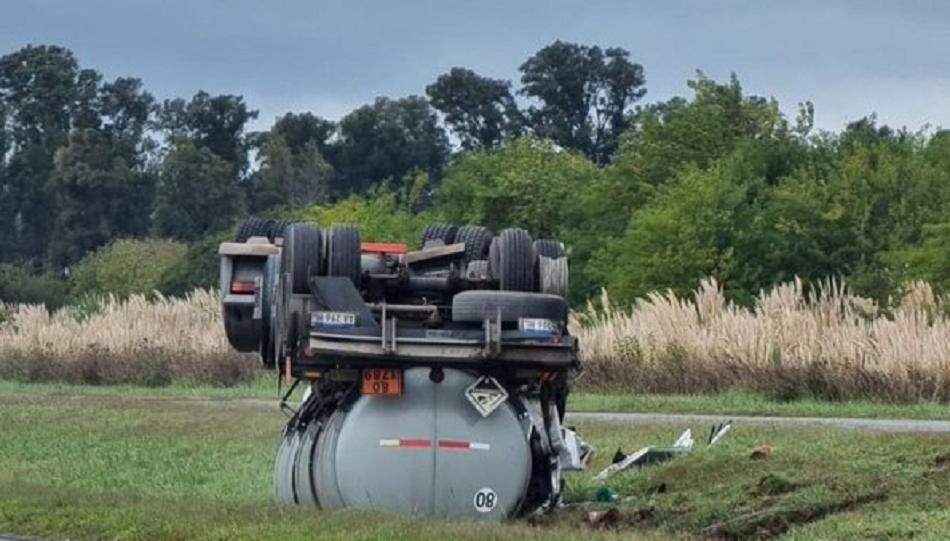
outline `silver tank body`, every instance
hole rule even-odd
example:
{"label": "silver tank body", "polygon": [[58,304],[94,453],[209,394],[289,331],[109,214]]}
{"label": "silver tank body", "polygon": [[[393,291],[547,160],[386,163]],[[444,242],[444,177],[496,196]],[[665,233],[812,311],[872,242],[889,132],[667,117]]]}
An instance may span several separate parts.
{"label": "silver tank body", "polygon": [[[453,369],[444,369],[444,380],[438,383],[430,381],[428,368],[413,368],[404,371],[404,388],[401,396],[360,396],[347,410],[339,409],[330,416],[313,441],[313,429],[302,435],[288,435],[278,454],[278,468],[284,468],[283,477],[296,470],[294,491],[297,503],[316,503],[326,510],[347,507],[419,514],[434,517],[467,518],[477,520],[498,520],[513,515],[518,509],[526,493],[531,475],[530,421],[520,419],[507,401],[485,418],[465,398],[464,390],[476,380],[476,375]],[[281,465],[281,457],[296,456],[282,461],[295,463]]]}

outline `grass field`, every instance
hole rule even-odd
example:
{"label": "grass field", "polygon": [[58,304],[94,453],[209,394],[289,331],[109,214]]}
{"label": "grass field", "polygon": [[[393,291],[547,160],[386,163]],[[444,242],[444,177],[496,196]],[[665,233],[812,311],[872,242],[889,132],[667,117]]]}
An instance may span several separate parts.
{"label": "grass field", "polygon": [[[790,539],[856,538],[941,539],[950,528],[950,435],[900,435],[859,431],[738,427],[719,447],[697,452],[676,462],[616,476],[609,483],[622,497],[613,504],[585,504],[598,486],[589,472],[570,476],[568,497],[575,505],[555,515],[497,525],[480,525],[355,512],[333,513],[276,507],[269,503],[271,462],[282,415],[245,401],[187,399],[198,394],[138,396],[133,392],[104,393],[100,387],[84,393],[60,389],[2,384],[0,398],[0,532],[70,538],[147,539],[310,539],[315,538],[378,539],[574,539],[582,536],[603,539],[786,537]],[[669,427],[584,424],[577,428],[599,449],[592,471],[603,467],[618,446],[626,450],[671,440],[678,430]],[[591,507],[617,506],[621,518],[613,528],[594,532],[581,522],[581,510]],[[748,459],[748,450],[761,445],[772,446],[771,456],[759,462]]]}

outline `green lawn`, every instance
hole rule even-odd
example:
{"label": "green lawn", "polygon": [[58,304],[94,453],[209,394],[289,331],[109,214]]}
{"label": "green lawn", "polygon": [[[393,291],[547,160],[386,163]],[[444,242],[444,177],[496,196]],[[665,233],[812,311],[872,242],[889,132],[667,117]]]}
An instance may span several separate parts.
{"label": "green lawn", "polygon": [[[72,538],[171,539],[575,539],[582,536],[598,539],[645,539],[770,536],[782,535],[792,539],[857,538],[943,538],[950,526],[950,434],[902,435],[851,430],[750,427],[739,425],[719,447],[696,452],[673,463],[619,474],[608,482],[622,497],[615,504],[622,518],[613,531],[593,531],[581,522],[581,510],[606,505],[585,503],[599,486],[592,478],[619,446],[628,452],[642,445],[671,442],[679,430],[669,427],[584,424],[577,427],[599,450],[592,471],[570,475],[568,497],[575,505],[558,514],[497,525],[480,525],[357,512],[333,513],[273,506],[269,501],[273,451],[283,415],[244,401],[202,401],[173,396],[138,397],[131,391],[109,395],[96,389],[70,394],[63,389],[13,388],[0,388],[0,532]],[[747,451],[762,444],[774,448],[769,459],[750,461]]]}

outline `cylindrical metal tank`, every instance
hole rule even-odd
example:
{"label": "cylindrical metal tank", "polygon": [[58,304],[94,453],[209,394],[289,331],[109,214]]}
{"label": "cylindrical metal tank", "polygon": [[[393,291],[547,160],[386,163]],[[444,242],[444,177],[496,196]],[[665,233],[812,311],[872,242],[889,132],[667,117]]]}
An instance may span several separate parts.
{"label": "cylindrical metal tank", "polygon": [[[297,503],[312,502],[311,493],[321,507],[329,509],[348,507],[412,513],[435,517],[467,518],[478,520],[498,520],[515,514],[525,496],[530,480],[532,461],[528,437],[531,423],[518,417],[508,401],[484,418],[468,401],[464,391],[477,380],[477,375],[453,369],[443,369],[444,379],[430,378],[430,369],[418,367],[404,371],[404,387],[401,396],[360,396],[349,408],[335,410],[314,440],[314,432],[287,434],[279,452],[275,475],[292,476]],[[279,500],[287,501],[286,495],[277,495]]]}

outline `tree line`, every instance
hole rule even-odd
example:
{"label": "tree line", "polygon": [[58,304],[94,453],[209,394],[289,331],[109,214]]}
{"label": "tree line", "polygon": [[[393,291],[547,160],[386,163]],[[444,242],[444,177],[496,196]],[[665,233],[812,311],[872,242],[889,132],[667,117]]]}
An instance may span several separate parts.
{"label": "tree line", "polygon": [[[798,276],[810,281],[842,276],[855,289],[884,303],[908,280],[922,277],[943,288],[950,284],[950,133],[939,130],[915,133],[879,125],[872,114],[837,131],[814,133],[812,105],[801,103],[796,118],[787,118],[774,99],[745,95],[736,76],[720,83],[699,74],[687,84],[691,95],[643,105],[646,75],[626,50],[555,41],[520,64],[520,87],[459,67],[437,77],[418,97],[381,97],[333,122],[308,112],[283,114],[264,132],[249,132],[247,125],[258,115],[240,96],[199,93],[187,99],[156,100],[137,78],[104,79],[97,71],[81,67],[71,51],[55,46],[30,46],[0,58],[0,263],[57,274],[85,259],[107,266],[98,250],[116,238],[158,237],[189,244],[187,250],[160,245],[172,271],[149,282],[177,293],[187,286],[213,283],[213,244],[247,212],[358,223],[377,236],[410,238],[429,220],[480,223],[499,229],[514,224],[565,241],[572,249],[572,295],[578,303],[607,287],[615,299],[628,301],[657,289],[688,293],[703,277],[715,275],[734,299],[749,302],[760,288]],[[138,257],[128,244],[120,246],[125,260]]]}
{"label": "tree line", "polygon": [[522,65],[523,87],[519,92],[531,101],[529,107],[519,107],[508,82],[484,77],[466,69],[454,68],[425,88],[427,97],[379,98],[334,122],[309,113],[286,113],[266,132],[248,133],[247,124],[259,115],[238,95],[211,95],[201,91],[189,99],[155,100],[140,79],[128,77],[107,81],[96,70],[82,67],[70,50],[55,46],[27,46],[0,59],[0,261],[25,261],[50,269],[61,269],[114,237],[150,235],[190,241],[228,225],[243,213],[329,201],[365,191],[386,179],[398,186],[409,172],[422,171],[437,182],[452,154],[448,132],[455,136],[464,150],[494,148],[504,140],[530,131],[604,162],[624,129],[631,104],[644,94],[642,68],[630,62],[626,51],[557,42],[539,51]]}

